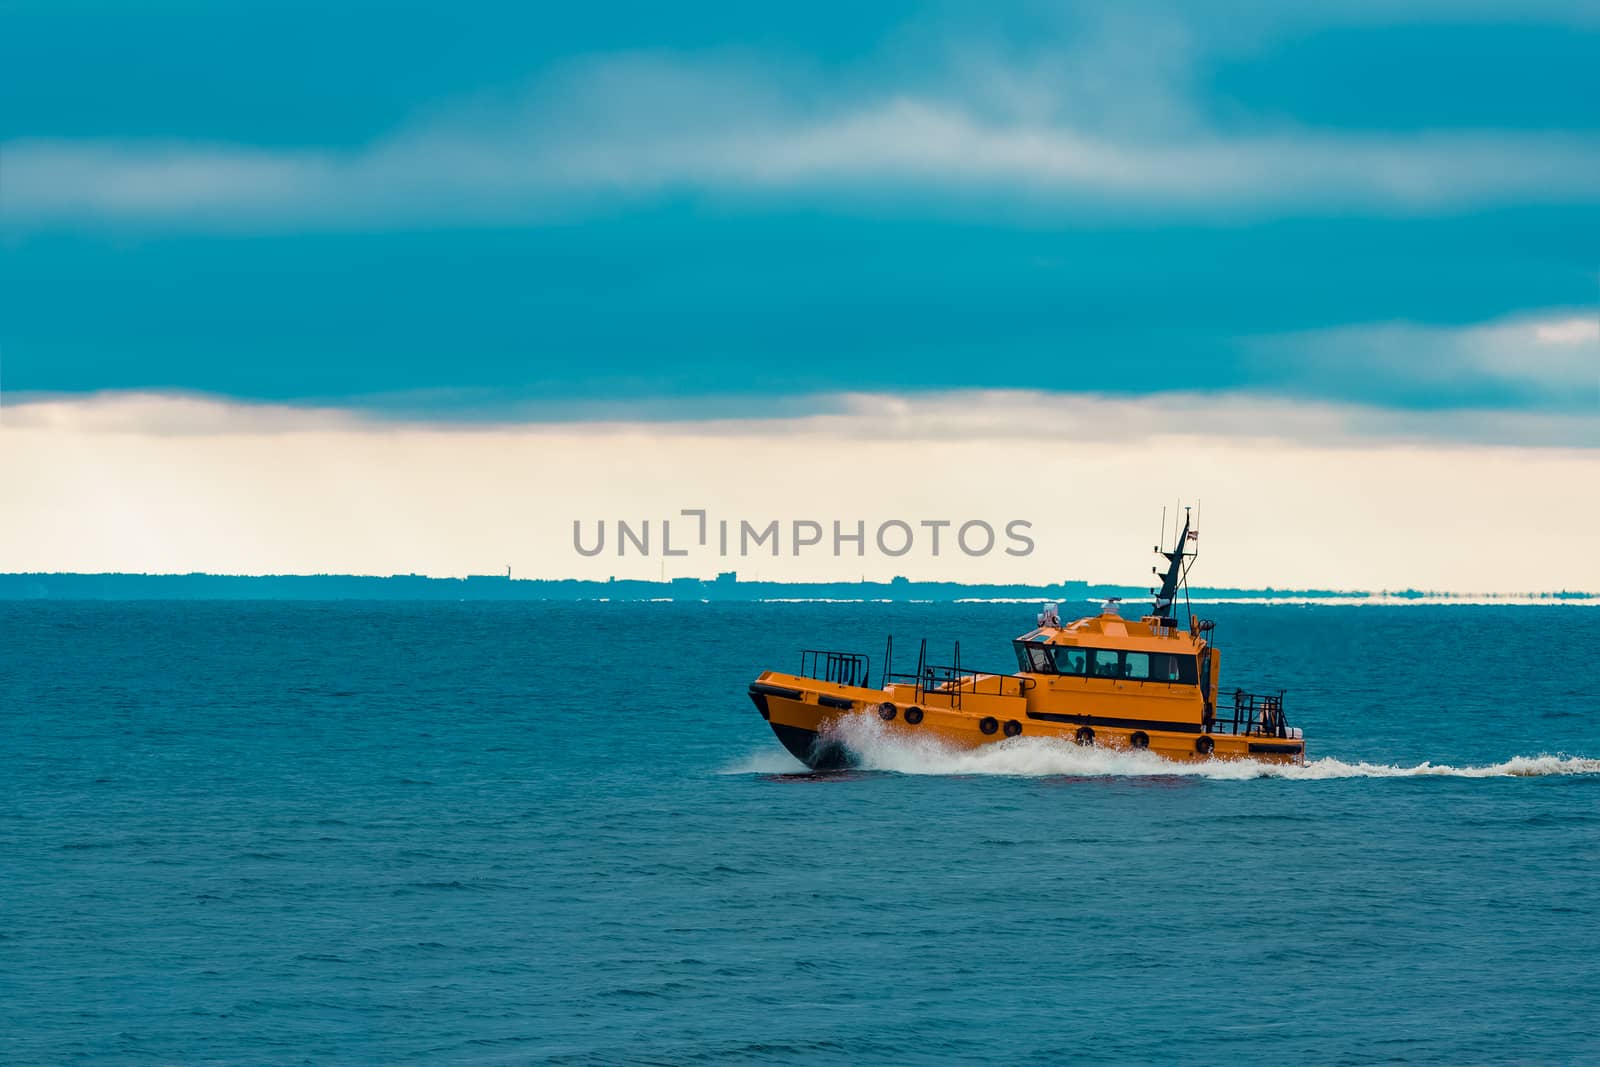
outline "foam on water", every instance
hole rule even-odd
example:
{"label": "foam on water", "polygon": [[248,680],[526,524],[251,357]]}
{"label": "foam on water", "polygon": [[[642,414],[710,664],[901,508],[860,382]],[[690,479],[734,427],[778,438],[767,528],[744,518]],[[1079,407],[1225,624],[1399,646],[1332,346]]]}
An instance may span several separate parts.
{"label": "foam on water", "polygon": [[[1217,760],[1179,763],[1149,753],[1082,747],[1064,739],[1020,737],[969,749],[947,746],[930,737],[909,737],[889,730],[873,716],[851,716],[839,722],[832,733],[855,754],[860,769],[919,775],[989,775],[1027,777],[1067,776],[1094,777],[1185,776],[1224,780],[1242,780],[1268,778],[1310,781],[1355,778],[1441,777],[1486,778],[1600,774],[1600,758],[1559,755],[1516,756],[1499,763],[1479,766],[1458,766],[1425,762],[1411,766],[1344,761],[1334,757],[1315,758],[1302,765]],[[765,749],[728,768],[725,774],[792,773],[804,767],[785,752]]]}

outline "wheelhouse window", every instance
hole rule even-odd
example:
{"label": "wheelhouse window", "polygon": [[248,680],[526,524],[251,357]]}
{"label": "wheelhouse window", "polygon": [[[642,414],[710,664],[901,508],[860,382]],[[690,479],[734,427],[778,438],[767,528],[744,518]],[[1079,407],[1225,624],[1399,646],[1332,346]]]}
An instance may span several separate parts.
{"label": "wheelhouse window", "polygon": [[1014,643],[1020,671],[1024,673],[1055,673],[1055,668],[1050,649],[1043,645],[1018,641]]}
{"label": "wheelhouse window", "polygon": [[1191,656],[1166,653],[1150,654],[1150,680],[1154,681],[1181,684],[1196,684],[1197,678],[1195,658]]}
{"label": "wheelhouse window", "polygon": [[1054,656],[1056,672],[1064,675],[1081,676],[1087,673],[1087,665],[1088,659],[1086,649],[1062,646],[1057,646],[1054,650]]}
{"label": "wheelhouse window", "polygon": [[1035,673],[1056,673],[1064,676],[1113,678],[1171,684],[1197,684],[1196,658],[1188,655],[1085,648],[1073,646],[1042,646],[1020,641],[1015,643],[1021,671]]}
{"label": "wheelhouse window", "polygon": [[1150,661],[1150,655],[1146,653],[1129,651],[1123,653],[1123,665],[1122,676],[1129,679],[1140,680],[1145,680],[1149,679]]}

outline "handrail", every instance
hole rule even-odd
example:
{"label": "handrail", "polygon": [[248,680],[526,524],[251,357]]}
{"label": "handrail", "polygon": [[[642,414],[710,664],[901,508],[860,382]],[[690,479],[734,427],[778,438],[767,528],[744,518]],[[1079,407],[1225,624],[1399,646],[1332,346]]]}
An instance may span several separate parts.
{"label": "handrail", "polygon": [[924,664],[921,673],[887,672],[885,685],[901,683],[914,685],[914,699],[922,701],[930,694],[949,697],[952,708],[960,709],[962,694],[984,695],[989,689],[982,683],[993,680],[993,695],[1004,696],[1007,682],[1016,682],[1019,695],[1037,686],[1036,680],[1027,676],[946,665]]}
{"label": "handrail", "polygon": [[825,650],[802,650],[800,676],[847,686],[870,687],[870,659],[866,655],[857,653]]}
{"label": "handrail", "polygon": [[1290,736],[1283,708],[1284,690],[1274,694],[1247,693],[1241,689],[1236,689],[1233,694],[1232,716],[1215,716],[1208,725],[1212,732],[1221,733],[1225,725],[1230,733],[1263,737],[1286,738]]}

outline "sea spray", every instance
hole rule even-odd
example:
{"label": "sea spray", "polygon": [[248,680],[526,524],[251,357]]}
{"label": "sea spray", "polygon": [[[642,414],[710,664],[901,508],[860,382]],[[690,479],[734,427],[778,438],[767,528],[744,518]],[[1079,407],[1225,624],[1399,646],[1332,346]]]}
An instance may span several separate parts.
{"label": "sea spray", "polygon": [[[930,735],[911,735],[888,727],[874,717],[857,715],[838,720],[829,733],[850,748],[860,769],[915,775],[983,775],[1025,777],[1119,777],[1180,776],[1224,780],[1277,779],[1307,781],[1359,778],[1438,777],[1473,778],[1531,777],[1600,774],[1600,758],[1563,755],[1515,756],[1499,763],[1479,766],[1459,766],[1426,762],[1410,766],[1345,761],[1334,757],[1315,758],[1302,765],[1265,763],[1247,760],[1170,761],[1152,753],[1081,746],[1063,738],[1019,737],[970,748],[949,747]],[[726,773],[800,773],[806,769],[787,754],[764,748],[729,768]]]}

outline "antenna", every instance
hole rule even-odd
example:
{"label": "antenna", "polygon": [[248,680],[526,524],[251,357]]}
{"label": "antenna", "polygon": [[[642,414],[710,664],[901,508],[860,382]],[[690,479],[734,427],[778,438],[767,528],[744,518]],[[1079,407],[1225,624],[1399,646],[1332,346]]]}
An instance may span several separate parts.
{"label": "antenna", "polygon": [[1158,537],[1158,544],[1156,547],[1156,552],[1160,553],[1162,543],[1164,543],[1165,535],[1165,529],[1166,509],[1164,505]]}
{"label": "antenna", "polygon": [[1185,543],[1176,549],[1182,562],[1181,583],[1185,604],[1185,614],[1194,619],[1190,591],[1187,579],[1188,573],[1198,555],[1198,548],[1191,556],[1188,552],[1187,541],[1191,536],[1198,546],[1197,526],[1192,525],[1189,520],[1190,508],[1185,508]]}
{"label": "antenna", "polygon": [[1187,568],[1186,566],[1183,577],[1183,589],[1185,601],[1185,613],[1192,619],[1194,618],[1189,587],[1187,580]]}

